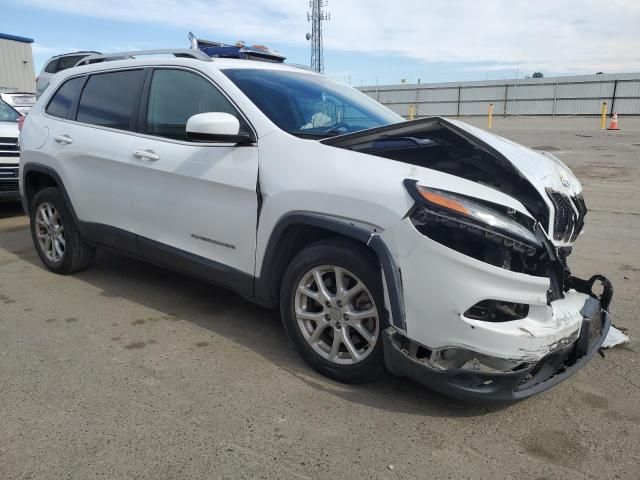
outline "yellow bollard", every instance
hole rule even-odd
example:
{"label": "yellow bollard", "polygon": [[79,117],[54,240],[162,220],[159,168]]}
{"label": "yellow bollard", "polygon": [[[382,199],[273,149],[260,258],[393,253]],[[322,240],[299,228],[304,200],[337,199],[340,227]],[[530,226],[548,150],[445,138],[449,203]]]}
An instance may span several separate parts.
{"label": "yellow bollard", "polygon": [[411,121],[415,119],[415,115],[416,107],[414,104],[410,104],[409,107],[409,120]]}
{"label": "yellow bollard", "polygon": [[489,104],[488,117],[488,128],[491,129],[492,127],[492,123],[493,111],[494,107],[492,103]]}
{"label": "yellow bollard", "polygon": [[607,103],[605,102],[602,103],[601,114],[601,128],[603,131],[606,127],[606,119]]}

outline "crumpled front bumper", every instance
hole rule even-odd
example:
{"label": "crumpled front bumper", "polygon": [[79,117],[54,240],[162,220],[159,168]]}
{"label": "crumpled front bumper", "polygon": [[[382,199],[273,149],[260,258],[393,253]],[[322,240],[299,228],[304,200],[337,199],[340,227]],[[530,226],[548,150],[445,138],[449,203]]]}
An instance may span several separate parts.
{"label": "crumpled front bumper", "polygon": [[[609,330],[610,325],[609,306],[613,293],[613,288],[609,280],[599,274],[587,280],[571,277],[567,283],[570,287],[582,293],[589,295],[581,311],[583,319],[579,335],[576,341],[547,355],[531,365],[515,371],[495,372],[483,372],[465,369],[456,369],[442,370],[429,365],[426,361],[412,357],[404,346],[409,340],[391,326],[384,332],[383,339],[385,362],[388,370],[395,375],[408,377],[430,388],[447,395],[465,400],[484,401],[510,401],[522,399],[546,390],[562,382],[585,365],[600,348]],[[598,297],[593,291],[594,281],[600,281],[603,286],[603,293]]]}

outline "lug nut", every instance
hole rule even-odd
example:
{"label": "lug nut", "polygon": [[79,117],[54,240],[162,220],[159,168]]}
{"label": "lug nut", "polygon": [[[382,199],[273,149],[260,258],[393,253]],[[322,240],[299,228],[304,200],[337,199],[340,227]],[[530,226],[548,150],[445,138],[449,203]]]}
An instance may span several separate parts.
{"label": "lug nut", "polygon": [[325,304],[325,305],[327,308],[331,308],[332,306],[331,302],[327,301]]}
{"label": "lug nut", "polygon": [[345,313],[343,316],[344,321],[345,320],[348,320],[349,318],[348,314]]}
{"label": "lug nut", "polygon": [[330,320],[331,318],[330,314],[325,314],[324,316],[325,320]]}
{"label": "lug nut", "polygon": [[340,329],[341,327],[341,326],[340,322],[336,322],[335,327],[336,329]]}
{"label": "lug nut", "polygon": [[337,302],[337,306],[340,307],[342,307],[343,304],[342,303],[339,299]]}

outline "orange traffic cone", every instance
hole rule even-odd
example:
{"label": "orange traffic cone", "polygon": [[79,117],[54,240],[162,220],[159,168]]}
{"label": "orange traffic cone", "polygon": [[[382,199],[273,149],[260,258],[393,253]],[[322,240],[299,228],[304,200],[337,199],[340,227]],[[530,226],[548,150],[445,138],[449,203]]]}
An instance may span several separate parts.
{"label": "orange traffic cone", "polygon": [[612,119],[611,120],[610,125],[608,128],[608,130],[620,130],[618,123],[617,113],[613,113]]}

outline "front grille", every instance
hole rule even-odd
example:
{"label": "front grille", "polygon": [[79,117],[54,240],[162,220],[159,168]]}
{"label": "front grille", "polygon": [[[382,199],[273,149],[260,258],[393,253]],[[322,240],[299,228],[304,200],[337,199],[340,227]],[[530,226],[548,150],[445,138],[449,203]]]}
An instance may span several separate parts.
{"label": "front grille", "polygon": [[19,170],[18,166],[13,166],[0,165],[0,192],[10,192],[17,191],[19,188],[18,184]]}
{"label": "front grille", "polygon": [[18,191],[19,189],[19,184],[17,179],[13,180],[4,180],[0,179],[0,192],[9,192]]}
{"label": "front grille", "polygon": [[571,242],[575,241],[583,227],[586,214],[587,214],[587,208],[582,194],[573,197],[573,202],[576,207],[578,211],[578,218],[576,222],[576,226],[574,232],[571,237]]}
{"label": "front grille", "polygon": [[18,138],[10,137],[0,137],[0,157],[19,157],[19,145]]}
{"label": "front grille", "polygon": [[582,194],[570,197],[562,193],[548,190],[548,195],[555,207],[554,228],[554,239],[559,241],[570,242],[575,241],[584,225],[584,220],[587,212],[587,208]]}

